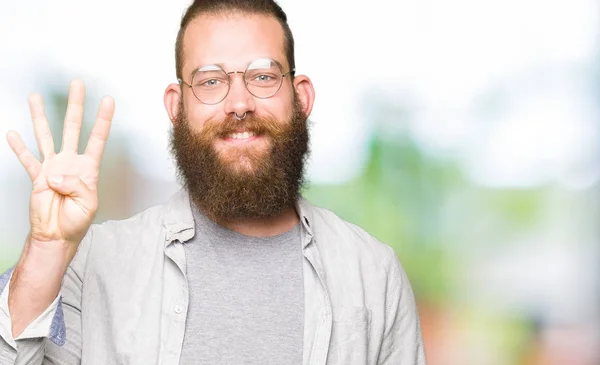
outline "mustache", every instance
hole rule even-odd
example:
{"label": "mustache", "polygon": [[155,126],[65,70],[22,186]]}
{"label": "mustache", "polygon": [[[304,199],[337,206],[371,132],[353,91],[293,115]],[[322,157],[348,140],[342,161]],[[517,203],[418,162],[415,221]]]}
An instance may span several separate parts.
{"label": "mustache", "polygon": [[265,117],[261,117],[251,113],[248,113],[245,119],[239,120],[231,116],[218,120],[211,120],[207,121],[200,132],[202,138],[209,139],[220,138],[224,138],[241,130],[251,132],[255,135],[265,135],[273,137],[281,136],[285,131],[285,125],[284,125],[273,118]]}

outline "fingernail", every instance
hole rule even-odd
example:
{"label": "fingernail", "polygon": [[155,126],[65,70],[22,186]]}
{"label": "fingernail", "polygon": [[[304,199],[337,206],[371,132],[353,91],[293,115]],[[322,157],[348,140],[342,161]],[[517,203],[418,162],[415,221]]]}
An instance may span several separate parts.
{"label": "fingernail", "polygon": [[48,179],[49,182],[53,184],[60,184],[63,180],[63,176],[59,175],[55,175],[57,176],[50,176]]}

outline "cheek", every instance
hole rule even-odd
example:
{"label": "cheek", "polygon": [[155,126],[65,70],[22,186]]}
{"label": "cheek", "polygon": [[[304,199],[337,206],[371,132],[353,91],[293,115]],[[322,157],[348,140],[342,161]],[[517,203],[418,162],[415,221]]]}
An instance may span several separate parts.
{"label": "cheek", "polygon": [[200,132],[204,126],[207,121],[216,118],[215,112],[203,105],[198,103],[197,101],[192,101],[186,109],[186,116],[192,129],[196,132]]}
{"label": "cheek", "polygon": [[257,103],[257,110],[259,115],[265,115],[274,118],[279,121],[284,121],[289,120],[292,114],[293,108],[293,100],[285,95],[281,95],[277,94],[277,95],[271,98],[267,99],[260,99],[260,104]]}

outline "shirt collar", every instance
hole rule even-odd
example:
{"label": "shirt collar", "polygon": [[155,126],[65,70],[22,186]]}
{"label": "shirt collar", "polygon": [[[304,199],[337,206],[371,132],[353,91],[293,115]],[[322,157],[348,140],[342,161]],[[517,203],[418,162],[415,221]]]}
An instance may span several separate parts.
{"label": "shirt collar", "polygon": [[185,242],[195,236],[195,226],[191,206],[191,201],[187,190],[182,189],[170,198],[170,199],[165,206],[165,217],[164,221],[165,235],[165,248],[175,241]]}
{"label": "shirt collar", "polygon": [[[181,189],[166,203],[165,208],[166,212],[164,221],[165,233],[165,248],[175,241],[186,242],[195,236],[195,226],[191,204],[191,200],[186,189]],[[296,209],[302,225],[309,236],[313,238],[313,231],[312,206],[304,197],[300,196],[296,205]],[[303,243],[303,249],[311,242],[310,238]]]}
{"label": "shirt collar", "polygon": [[[296,205],[296,209],[300,219],[302,225],[303,225],[304,229],[309,237],[312,238],[314,234],[313,229],[314,224],[313,223],[312,206],[304,197],[300,196],[298,200]],[[312,239],[308,239],[303,242],[303,250],[312,240]]]}

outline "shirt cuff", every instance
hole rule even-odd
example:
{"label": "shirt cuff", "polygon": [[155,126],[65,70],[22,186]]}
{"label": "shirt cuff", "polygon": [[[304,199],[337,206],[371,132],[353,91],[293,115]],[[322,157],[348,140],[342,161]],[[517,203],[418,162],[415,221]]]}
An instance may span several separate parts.
{"label": "shirt cuff", "polygon": [[16,349],[16,341],[29,339],[42,338],[49,338],[58,345],[64,344],[65,336],[65,327],[60,295],[56,298],[46,310],[37,318],[16,338],[12,338],[12,323],[8,305],[9,289],[13,271],[11,269],[0,278],[0,336],[11,346]]}

